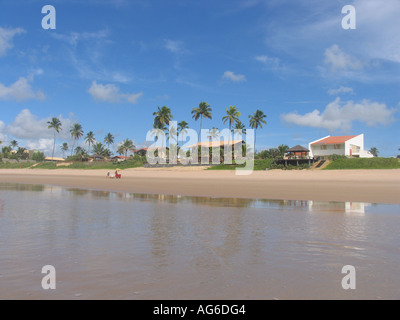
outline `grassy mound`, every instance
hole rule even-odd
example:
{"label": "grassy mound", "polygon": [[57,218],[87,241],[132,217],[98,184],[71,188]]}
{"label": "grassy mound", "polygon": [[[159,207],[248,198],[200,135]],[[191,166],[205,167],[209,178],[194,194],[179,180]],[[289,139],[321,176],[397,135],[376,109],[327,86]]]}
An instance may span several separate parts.
{"label": "grassy mound", "polygon": [[400,163],[398,159],[392,158],[348,158],[346,159],[338,159],[330,163],[324,170],[329,170],[350,169],[400,169]]}

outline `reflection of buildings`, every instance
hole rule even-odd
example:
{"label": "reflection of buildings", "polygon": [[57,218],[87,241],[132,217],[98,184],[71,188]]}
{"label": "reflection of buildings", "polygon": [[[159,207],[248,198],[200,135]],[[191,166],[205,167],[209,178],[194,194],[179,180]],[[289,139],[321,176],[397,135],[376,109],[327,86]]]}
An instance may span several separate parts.
{"label": "reflection of buildings", "polygon": [[309,201],[309,212],[334,212],[350,214],[361,215],[365,215],[365,207],[371,204],[360,202],[331,202],[313,201]]}

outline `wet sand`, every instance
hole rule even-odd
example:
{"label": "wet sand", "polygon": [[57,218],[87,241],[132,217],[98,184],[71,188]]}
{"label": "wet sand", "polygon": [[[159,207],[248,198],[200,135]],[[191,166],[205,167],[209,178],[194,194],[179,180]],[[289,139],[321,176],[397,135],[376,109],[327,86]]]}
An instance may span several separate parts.
{"label": "wet sand", "polygon": [[139,168],[122,170],[122,180],[110,179],[106,178],[107,170],[82,170],[66,169],[52,170],[30,169],[0,169],[0,182],[42,184],[100,190],[141,193],[198,196],[228,197],[258,199],[308,200],[327,201],[345,201],[400,204],[400,170],[340,170],[328,171],[314,170],[292,171],[273,170],[267,171],[256,171],[247,176],[237,176],[234,171],[208,171],[201,168],[186,167],[182,168],[164,168],[160,169],[146,168]]}

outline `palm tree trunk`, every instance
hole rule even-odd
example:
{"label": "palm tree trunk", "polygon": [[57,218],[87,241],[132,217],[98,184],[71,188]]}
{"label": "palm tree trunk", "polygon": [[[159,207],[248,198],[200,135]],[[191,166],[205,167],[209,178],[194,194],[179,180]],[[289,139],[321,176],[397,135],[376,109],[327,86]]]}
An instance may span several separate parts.
{"label": "palm tree trunk", "polygon": [[256,152],[256,130],[258,129],[255,129],[254,144],[254,156]]}
{"label": "palm tree trunk", "polygon": [[200,139],[201,139],[201,135],[202,123],[202,114],[200,118],[201,120],[200,119],[200,124],[199,137],[198,138],[199,142],[201,142]]}
{"label": "palm tree trunk", "polygon": [[55,144],[55,131],[54,134],[54,140],[53,145],[52,158],[52,162],[54,160],[54,156]]}
{"label": "palm tree trunk", "polygon": [[71,151],[71,157],[72,157],[74,149],[75,141],[75,139],[74,139]]}

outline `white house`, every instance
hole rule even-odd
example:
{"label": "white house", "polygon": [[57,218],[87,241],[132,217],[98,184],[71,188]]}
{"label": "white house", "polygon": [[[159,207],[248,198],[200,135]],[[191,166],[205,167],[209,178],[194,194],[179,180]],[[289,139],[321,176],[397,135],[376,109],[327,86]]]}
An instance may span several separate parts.
{"label": "white house", "polygon": [[357,157],[364,158],[371,158],[374,156],[368,151],[364,150],[364,133],[359,135],[343,136],[328,136],[318,140],[309,143],[310,157],[327,157],[334,154],[340,155]]}

